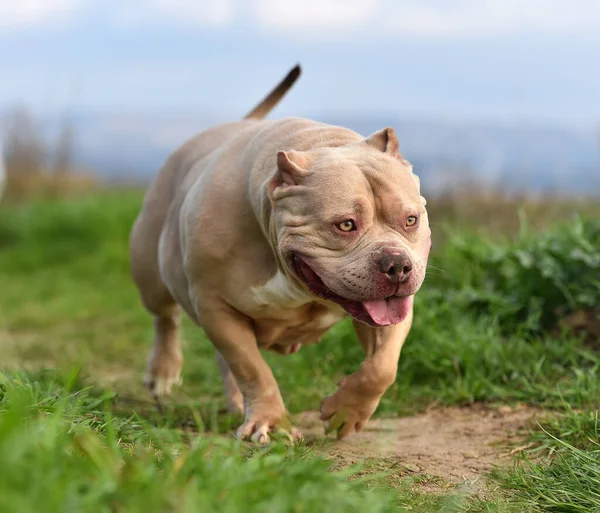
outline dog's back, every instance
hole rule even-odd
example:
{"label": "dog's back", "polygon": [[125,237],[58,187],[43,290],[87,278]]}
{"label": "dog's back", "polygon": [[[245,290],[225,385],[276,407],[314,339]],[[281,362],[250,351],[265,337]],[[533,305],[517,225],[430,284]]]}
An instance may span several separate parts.
{"label": "dog's back", "polygon": [[300,75],[300,67],[296,65],[267,96],[240,121],[218,125],[201,132],[184,143],[169,157],[152,182],[145,197],[142,209],[132,229],[130,240],[131,267],[134,280],[139,288],[142,300],[148,309],[158,315],[160,311],[171,306],[174,300],[161,280],[158,258],[158,249],[164,224],[170,209],[178,196],[178,192],[195,166],[201,167],[200,163],[214,151],[248,126],[264,123],[261,119],[268,114],[283,97]]}

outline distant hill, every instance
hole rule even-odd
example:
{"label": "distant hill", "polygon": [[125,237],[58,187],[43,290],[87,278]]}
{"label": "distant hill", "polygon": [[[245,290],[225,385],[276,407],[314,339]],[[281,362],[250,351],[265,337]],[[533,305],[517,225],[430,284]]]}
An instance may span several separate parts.
{"label": "distant hill", "polygon": [[[399,119],[383,116],[321,115],[318,120],[347,127],[365,135],[387,126],[393,126],[397,131],[403,155],[413,163],[415,171],[421,176],[423,187],[429,191],[450,188],[465,182],[476,185],[496,186],[501,183],[504,189],[537,192],[552,190],[567,193],[583,193],[600,195],[600,142],[598,133],[588,130],[530,124],[526,125],[439,121],[430,119]],[[80,114],[68,116],[75,134],[76,158],[81,165],[94,169],[103,177],[113,180],[147,180],[153,176],[170,152],[186,139],[202,129],[223,120],[214,115],[161,115],[122,113]],[[58,123],[48,120],[44,120],[45,132],[51,133]]]}
{"label": "distant hill", "polygon": [[600,138],[592,131],[537,125],[503,125],[450,122],[420,119],[391,121],[384,118],[324,118],[324,121],[350,127],[362,134],[367,134],[388,125],[394,126],[399,138],[402,153],[410,161],[426,186],[434,189],[451,187],[458,182],[466,182],[491,186],[501,184],[506,190],[525,189],[536,192],[556,190],[572,193],[588,193],[600,195]]}

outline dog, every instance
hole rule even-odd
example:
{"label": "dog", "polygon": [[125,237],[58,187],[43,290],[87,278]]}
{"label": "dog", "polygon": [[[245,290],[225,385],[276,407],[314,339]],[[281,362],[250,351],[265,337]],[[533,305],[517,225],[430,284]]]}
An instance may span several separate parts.
{"label": "dog", "polygon": [[183,360],[178,337],[181,309],[204,331],[216,349],[229,410],[245,416],[236,436],[264,444],[273,430],[284,430],[296,438],[302,435],[293,428],[277,384],[260,351],[266,348],[284,354],[296,353],[302,345],[318,342],[326,331],[345,317],[350,316],[366,357],[356,372],[342,379],[336,392],[322,399],[321,416],[327,432],[336,431],[339,439],[361,430],[377,408],[381,397],[395,380],[400,353],[413,321],[413,299],[424,279],[431,242],[425,199],[421,196],[419,180],[408,161],[401,156],[395,130],[386,127],[366,138],[351,130],[301,118],[267,121],[263,119],[287,92],[301,73],[297,65],[263,101],[241,120],[215,126],[188,140],[169,157],[150,186],[130,236],[131,271],[142,301],[154,320],[154,342],[143,381],[155,397],[162,401],[179,381]]}

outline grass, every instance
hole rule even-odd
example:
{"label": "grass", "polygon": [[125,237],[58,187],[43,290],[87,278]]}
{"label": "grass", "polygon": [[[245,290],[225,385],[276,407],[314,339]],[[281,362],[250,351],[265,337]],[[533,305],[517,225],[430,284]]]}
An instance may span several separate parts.
{"label": "grass", "polygon": [[0,374],[0,468],[11,469],[0,481],[0,512],[122,511],[133,512],[195,511],[212,512],[359,512],[460,511],[464,510],[510,512],[523,511],[501,496],[484,500],[466,495],[447,486],[448,493],[425,493],[418,486],[431,480],[426,476],[408,478],[398,477],[396,466],[372,459],[350,467],[337,467],[309,445],[290,446],[278,441],[266,448],[252,447],[232,440],[198,435],[203,426],[199,415],[196,424],[183,429],[175,429],[164,419],[157,423],[135,414],[122,416],[112,410],[113,392],[85,385],[76,372],[65,374],[46,372]]}
{"label": "grass", "polygon": [[106,395],[97,396],[87,389],[73,391],[53,380],[16,376],[4,376],[0,431],[0,467],[9,470],[0,481],[0,512],[40,511],[42,504],[44,512],[85,511],[192,511],[215,512],[258,512],[367,511],[380,512],[391,511],[391,501],[382,493],[368,492],[366,480],[347,480],[349,472],[329,472],[330,464],[322,458],[308,457],[304,450],[291,450],[276,444],[267,449],[252,451],[230,441],[190,436],[184,432],[148,424],[139,419],[114,417],[105,409]]}
{"label": "grass", "polygon": [[496,478],[508,488],[519,492],[522,498],[523,504],[539,506],[548,511],[591,513],[600,512],[600,420],[598,408],[581,411],[574,411],[567,405],[565,414],[547,418],[541,425],[541,430],[532,433],[531,439],[536,443],[536,450],[532,452],[533,460],[524,453],[511,471],[497,472]]}
{"label": "grass", "polygon": [[[463,493],[453,486],[428,494],[422,482],[378,461],[365,461],[362,468],[332,468],[333,462],[323,458],[331,442],[290,447],[282,442],[257,452],[234,442],[230,436],[239,420],[220,413],[225,404],[212,347],[198,328],[184,321],[184,383],[162,416],[158,413],[140,384],[151,337],[151,319],[142,308],[129,275],[127,248],[128,232],[142,200],[138,191],[109,191],[67,200],[51,199],[0,207],[0,371],[0,468],[14,469],[0,484],[0,511],[61,511],[188,511],[203,505],[202,511],[523,511],[552,508],[541,486],[560,491],[559,482],[594,511],[594,467],[598,471],[597,446],[589,441],[600,401],[599,356],[591,342],[559,321],[582,310],[593,311],[600,299],[599,268],[600,224],[594,215],[565,218],[563,209],[554,212],[561,222],[542,234],[535,228],[514,230],[515,207],[507,204],[502,207],[509,222],[504,226],[495,221],[493,234],[481,235],[478,224],[441,202],[431,201],[431,219],[460,218],[461,231],[437,224],[431,273],[417,298],[415,322],[401,359],[397,381],[384,397],[376,415],[409,415],[434,403],[448,405],[482,402],[497,404],[531,403],[551,412],[545,429],[531,434],[537,451],[529,455],[552,454],[549,461],[522,462],[507,474],[496,475],[497,489],[484,496]],[[318,408],[321,397],[335,390],[337,381],[359,365],[363,355],[347,321],[330,330],[322,344],[304,348],[292,358],[266,354],[292,413]],[[537,206],[524,215],[532,228],[548,222],[549,214]],[[578,489],[569,474],[578,467]]]}

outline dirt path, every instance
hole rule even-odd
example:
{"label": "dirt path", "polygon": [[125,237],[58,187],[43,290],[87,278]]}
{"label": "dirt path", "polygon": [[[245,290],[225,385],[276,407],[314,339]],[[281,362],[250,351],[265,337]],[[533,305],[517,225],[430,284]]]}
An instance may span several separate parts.
{"label": "dirt path", "polygon": [[[527,426],[538,411],[527,407],[512,408],[506,407],[495,409],[479,406],[440,408],[410,417],[372,420],[363,432],[349,439],[327,446],[327,453],[336,459],[340,459],[347,463],[354,463],[366,458],[374,458],[391,461],[408,473],[417,473],[441,478],[452,483],[472,482],[479,478],[494,465],[511,462],[510,451],[523,435],[522,430]],[[307,440],[323,438],[322,425],[314,411],[296,417],[296,424],[303,432]]]}

